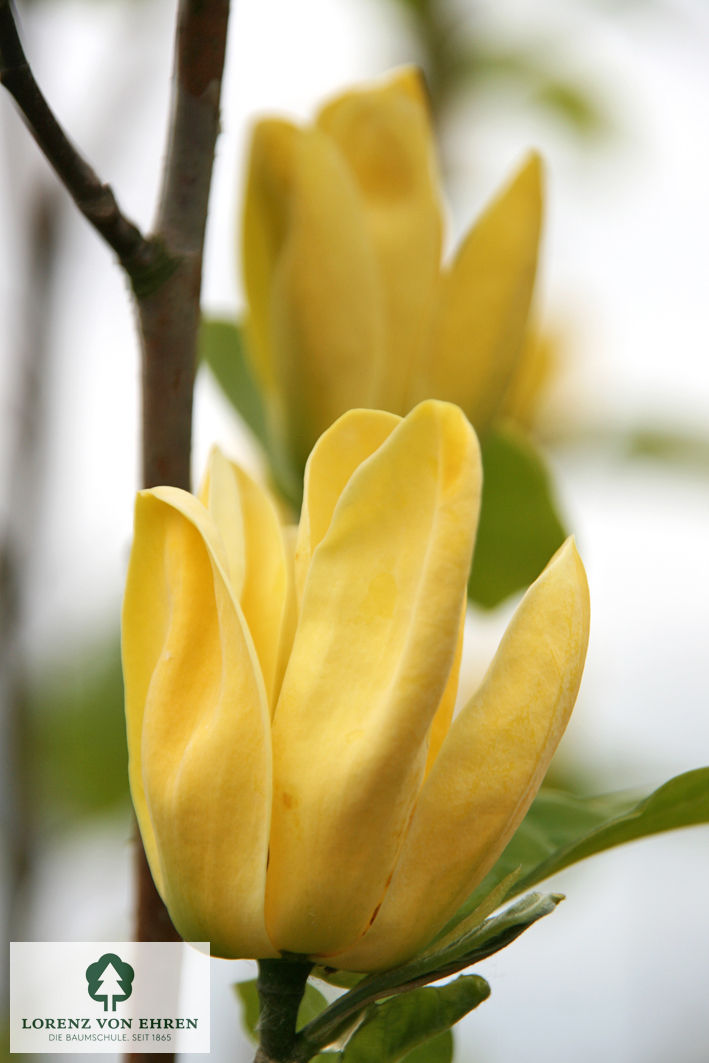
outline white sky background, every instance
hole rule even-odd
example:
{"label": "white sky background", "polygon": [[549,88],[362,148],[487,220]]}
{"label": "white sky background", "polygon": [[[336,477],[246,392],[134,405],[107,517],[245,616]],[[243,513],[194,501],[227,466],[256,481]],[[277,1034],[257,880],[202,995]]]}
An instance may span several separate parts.
{"label": "white sky background", "polygon": [[[468,100],[450,128],[452,231],[459,232],[529,146],[539,147],[547,160],[549,198],[541,305],[567,322],[573,354],[598,418],[617,424],[643,418],[709,430],[709,199],[709,11],[701,0],[625,14],[580,0],[503,0],[479,4],[481,23],[504,38],[543,40],[563,68],[599,86],[619,132],[606,147],[586,149],[514,94]],[[704,1063],[709,1056],[709,1019],[701,986],[707,987],[709,844],[707,829],[695,829],[612,853],[553,882],[569,898],[553,916],[486,965],[494,995],[465,1025],[470,1063],[593,1063],[602,1057],[612,1063]],[[709,701],[706,660],[709,643],[709,494],[707,479],[655,467],[566,455],[554,459],[562,500],[589,572],[593,612],[592,639],[581,698],[563,746],[567,759],[591,763],[602,788],[658,784],[673,773],[709,762]],[[132,499],[137,477],[137,354],[123,281],[105,249],[68,203],[64,212],[65,256],[51,314],[56,354],[49,381],[47,480],[37,526],[29,531],[34,553],[28,629],[34,658],[109,621],[119,598],[130,535]],[[207,311],[236,312],[241,305],[234,258],[234,234],[245,138],[253,115],[271,110],[306,117],[326,94],[416,55],[386,5],[360,0],[238,0],[232,25],[205,271],[204,300]],[[72,134],[141,226],[150,225],[162,152],[172,41],[172,7],[55,1],[26,20],[26,42],[39,80]],[[15,414],[11,355],[19,335],[22,299],[16,266],[22,234],[23,189],[31,182],[53,180],[6,100],[0,99],[0,480],[7,478],[7,443]],[[197,393],[195,472],[214,440],[242,456],[244,443],[214,388],[202,379]],[[69,892],[76,867],[57,849],[42,918],[82,906],[49,904],[58,880]],[[504,616],[471,624],[481,654],[492,650]],[[112,891],[128,877],[124,849],[118,845],[111,867]],[[36,936],[59,937],[57,927],[43,926]],[[93,913],[96,937],[104,914]]]}

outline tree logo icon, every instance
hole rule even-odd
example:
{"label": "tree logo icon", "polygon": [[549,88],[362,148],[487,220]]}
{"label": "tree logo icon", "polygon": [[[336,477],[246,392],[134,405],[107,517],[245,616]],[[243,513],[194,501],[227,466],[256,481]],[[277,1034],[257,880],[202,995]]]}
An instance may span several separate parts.
{"label": "tree logo icon", "polygon": [[134,977],[134,969],[115,954],[109,953],[103,955],[86,969],[86,975],[89,996],[96,1001],[103,1001],[104,1011],[116,1011],[116,1004],[126,1000],[132,995],[132,985]]}

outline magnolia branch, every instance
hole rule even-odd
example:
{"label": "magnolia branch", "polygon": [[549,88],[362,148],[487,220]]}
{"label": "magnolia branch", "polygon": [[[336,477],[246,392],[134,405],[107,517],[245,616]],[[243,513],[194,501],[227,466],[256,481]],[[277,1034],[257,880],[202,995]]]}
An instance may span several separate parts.
{"label": "magnolia branch", "polygon": [[170,131],[154,236],[178,268],[160,288],[137,299],[143,354],[143,486],[163,484],[190,489],[190,469],[192,399],[199,325],[203,246],[215,147],[219,128],[219,108],[229,10],[229,0],[179,0]]}
{"label": "magnolia branch", "polygon": [[123,215],[110,186],[102,182],[70,141],[45,99],[32,73],[22,46],[9,0],[0,0],[0,81],[13,97],[32,135],[83,215],[115,252],[134,285],[139,288],[149,284],[149,278],[166,267],[164,252],[155,241],[146,239],[135,225]]}

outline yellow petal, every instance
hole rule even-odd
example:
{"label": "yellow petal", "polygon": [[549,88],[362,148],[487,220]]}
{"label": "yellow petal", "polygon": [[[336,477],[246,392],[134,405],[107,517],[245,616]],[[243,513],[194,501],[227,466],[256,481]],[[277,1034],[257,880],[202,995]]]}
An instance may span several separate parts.
{"label": "yellow petal", "polygon": [[296,546],[295,569],[298,602],[302,601],[303,588],[314,550],[323,538],[330,524],[335,506],[347,482],[358,467],[377,450],[400,422],[400,418],[393,414],[376,410],[350,410],[339,418],[320,438],[311,452],[305,471],[303,503]]}
{"label": "yellow petal", "polygon": [[316,123],[334,140],[349,166],[361,196],[363,218],[377,256],[384,291],[386,328],[386,356],[379,364],[380,372],[376,384],[376,406],[399,413],[406,413],[411,369],[419,362],[428,332],[440,273],[442,225],[434,142],[425,87],[418,70],[407,66],[380,83],[343,94],[321,111]]}
{"label": "yellow petal", "polygon": [[279,660],[283,658],[282,641],[293,636],[284,631],[289,589],[289,568],[281,525],[274,503],[266,492],[240,468],[229,460],[215,447],[211,452],[206,476],[199,496],[210,512],[220,534],[233,596],[240,604],[258,655],[269,704],[274,707],[282,675],[282,664],[279,675]]}
{"label": "yellow petal", "polygon": [[474,433],[458,408],[430,401],[416,408],[350,478],[335,506],[327,532],[315,550],[305,585],[300,619],[273,724],[275,789],[266,910],[269,935],[279,948],[302,953],[327,953],[342,948],[364,933],[384,895],[423,774],[429,728],[453,666],[463,594],[469,567],[480,488],[479,453]]}
{"label": "yellow petal", "polygon": [[246,205],[244,254],[246,287],[252,314],[251,334],[259,365],[266,361],[259,374],[273,403],[289,450],[303,465],[315,440],[342,412],[353,406],[374,406],[374,378],[383,353],[383,302],[379,269],[364,221],[359,194],[346,163],[330,138],[318,129],[297,130],[282,123],[262,123],[255,131]]}
{"label": "yellow petal", "polygon": [[218,533],[207,511],[194,497],[177,489],[157,488],[138,496],[134,539],[123,610],[123,651],[131,792],[153,877],[179,932],[188,940],[209,940],[216,955],[247,957],[275,955],[264,926],[264,897],[272,785],[268,710],[257,658],[240,609],[231,594],[218,547]]}
{"label": "yellow petal", "polygon": [[457,695],[463,647],[465,622],[468,596],[466,587],[462,608],[454,660],[450,675],[442,698],[433,720],[430,731],[426,765],[427,776],[437,757],[442,744],[448,732],[453,717]]}
{"label": "yellow petal", "polygon": [[271,707],[271,715],[274,713],[291,650],[297,624],[299,603],[296,593],[295,562],[298,529],[296,525],[285,525],[283,531],[287,569],[287,592],[283,617],[278,657],[276,664],[274,689],[275,701]]}
{"label": "yellow petal", "polygon": [[554,383],[562,374],[565,351],[562,337],[554,332],[538,330],[528,333],[509,387],[504,395],[503,414],[530,432],[544,420],[545,400]]}
{"label": "yellow petal", "polygon": [[421,376],[412,382],[415,398],[431,395],[459,403],[479,432],[484,431],[497,411],[515,369],[522,348],[535,277],[542,212],[541,161],[533,154],[506,189],[493,201],[468,234],[444,278],[428,356]]}
{"label": "yellow petal", "polygon": [[494,864],[524,816],[542,780],[574,706],[582,673],[589,632],[588,589],[584,569],[572,540],[567,540],[526,594],[510,624],[481,687],[454,722],[421,793],[391,884],[372,928],[358,945],[332,960],[344,969],[368,970],[397,963],[427,943]]}
{"label": "yellow petal", "polygon": [[242,260],[243,279],[249,307],[247,326],[248,341],[247,350],[260,385],[271,403],[278,399],[278,382],[271,333],[271,292],[274,272],[287,234],[293,178],[294,154],[299,131],[289,122],[273,119],[259,122],[253,131],[247,172],[242,233]]}

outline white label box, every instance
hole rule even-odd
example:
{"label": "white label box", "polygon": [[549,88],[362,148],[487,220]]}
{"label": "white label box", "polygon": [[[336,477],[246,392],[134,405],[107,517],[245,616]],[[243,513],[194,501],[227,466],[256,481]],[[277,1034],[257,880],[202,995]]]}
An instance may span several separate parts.
{"label": "white label box", "polygon": [[210,1053],[210,960],[208,943],[156,942],[12,942],[10,949],[10,1048],[12,1053]]}

